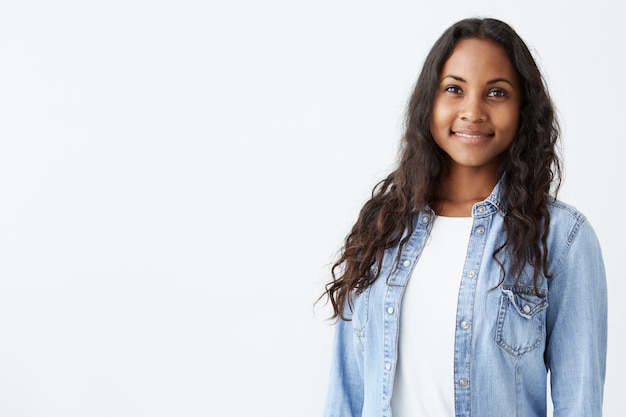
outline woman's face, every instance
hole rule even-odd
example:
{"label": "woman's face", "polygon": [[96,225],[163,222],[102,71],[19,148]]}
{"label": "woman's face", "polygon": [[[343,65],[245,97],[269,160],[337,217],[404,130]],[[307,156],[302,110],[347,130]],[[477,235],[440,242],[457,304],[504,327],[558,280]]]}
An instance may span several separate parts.
{"label": "woman's face", "polygon": [[502,153],[510,146],[517,132],[522,95],[517,74],[503,48],[491,40],[471,38],[459,42],[444,65],[440,75],[438,92],[434,102],[431,132],[436,143],[450,157],[450,164],[467,167],[498,170]]}

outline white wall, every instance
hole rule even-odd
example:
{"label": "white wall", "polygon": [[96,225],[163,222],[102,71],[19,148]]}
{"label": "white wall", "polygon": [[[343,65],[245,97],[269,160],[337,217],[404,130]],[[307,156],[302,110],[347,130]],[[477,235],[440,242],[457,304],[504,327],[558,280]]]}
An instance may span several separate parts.
{"label": "white wall", "polygon": [[599,0],[577,6],[565,1],[483,2],[243,1],[235,2],[118,0],[97,2],[61,1],[2,1],[0,12],[0,416],[316,416],[321,414],[332,329],[325,319],[330,309],[312,307],[329,276],[328,267],[374,183],[381,179],[394,163],[405,103],[427,51],[444,29],[460,18],[477,15],[498,17],[511,23],[537,54],[563,121],[567,178],[561,197],[587,213],[603,245],[610,289],[610,340],[605,416],[621,416],[620,397],[626,365],[620,293],[625,291],[623,206],[626,107],[622,89],[625,3]]}

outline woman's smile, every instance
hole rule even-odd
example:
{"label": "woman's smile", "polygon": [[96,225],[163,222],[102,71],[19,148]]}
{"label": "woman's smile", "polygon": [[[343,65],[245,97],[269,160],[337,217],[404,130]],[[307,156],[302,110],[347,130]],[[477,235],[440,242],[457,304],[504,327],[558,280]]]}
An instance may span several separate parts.
{"label": "woman's smile", "polygon": [[487,141],[494,136],[493,132],[479,131],[471,131],[458,130],[450,132],[455,136],[461,141],[468,144],[476,144],[483,143]]}

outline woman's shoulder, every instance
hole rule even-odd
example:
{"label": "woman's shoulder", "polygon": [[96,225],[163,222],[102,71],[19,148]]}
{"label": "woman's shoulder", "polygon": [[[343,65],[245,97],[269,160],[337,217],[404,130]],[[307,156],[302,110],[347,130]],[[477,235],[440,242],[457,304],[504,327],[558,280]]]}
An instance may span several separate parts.
{"label": "woman's shoulder", "polygon": [[572,205],[555,198],[553,198],[548,201],[548,209],[550,216],[550,228],[557,228],[562,227],[566,228],[578,226],[586,222],[587,218],[582,212]]}
{"label": "woman's shoulder", "polygon": [[549,225],[550,229],[549,238],[556,239],[567,244],[569,246],[575,241],[582,241],[595,244],[597,239],[594,231],[586,216],[578,209],[572,205],[557,199],[551,199],[548,204],[548,208],[550,215]]}
{"label": "woman's shoulder", "polygon": [[555,198],[551,198],[548,202],[548,208],[551,215],[562,216],[566,216],[576,220],[584,218],[584,214],[574,206],[563,201]]}

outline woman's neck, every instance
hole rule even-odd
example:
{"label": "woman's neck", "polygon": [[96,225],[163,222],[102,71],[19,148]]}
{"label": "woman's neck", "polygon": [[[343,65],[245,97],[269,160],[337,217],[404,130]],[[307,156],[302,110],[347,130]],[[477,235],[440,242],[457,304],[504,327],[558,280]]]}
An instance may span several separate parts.
{"label": "woman's neck", "polygon": [[433,208],[437,215],[448,217],[470,217],[472,212],[472,208],[475,203],[482,201],[488,197],[497,183],[499,178],[496,170],[489,170],[470,167],[458,167],[452,167],[447,176],[441,179],[441,185],[443,193],[443,197],[435,202]]}

